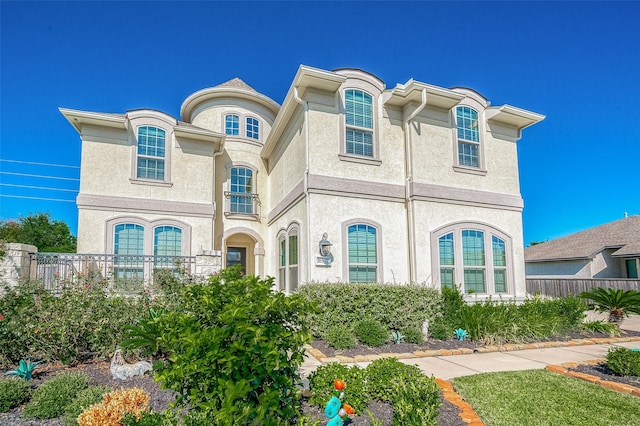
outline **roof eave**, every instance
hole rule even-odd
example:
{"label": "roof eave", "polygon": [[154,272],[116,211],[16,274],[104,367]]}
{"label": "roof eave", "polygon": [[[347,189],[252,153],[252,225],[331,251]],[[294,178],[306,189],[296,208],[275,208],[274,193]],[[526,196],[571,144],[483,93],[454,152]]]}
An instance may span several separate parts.
{"label": "roof eave", "polygon": [[448,89],[416,81],[412,79],[403,85],[399,85],[392,89],[389,97],[384,104],[391,107],[401,108],[411,103],[416,103],[420,104],[422,101],[422,91],[426,89],[427,95],[427,106],[430,106],[448,110],[452,108],[465,98],[465,95],[456,92]]}
{"label": "roof eave", "polygon": [[268,109],[274,116],[279,113],[280,105],[267,96],[255,91],[242,88],[230,87],[214,87],[200,90],[188,96],[183,103],[180,110],[180,119],[185,122],[191,122],[193,112],[196,106],[209,100],[221,97],[230,97],[243,99],[258,103]]}
{"label": "roof eave", "polygon": [[491,107],[487,108],[487,120],[501,124],[514,127],[520,130],[535,124],[545,119],[544,115],[522,109],[505,104],[505,105],[498,107]]}
{"label": "roof eave", "polygon": [[59,110],[80,135],[83,125],[91,125],[115,128],[121,130],[126,130],[128,126],[126,118],[124,115],[118,115],[84,111],[68,109],[60,107]]}
{"label": "roof eave", "polygon": [[214,132],[204,129],[191,126],[186,126],[178,124],[179,125],[174,126],[174,133],[176,137],[188,139],[194,141],[210,143],[214,144],[214,152],[221,152],[226,135],[220,133]]}

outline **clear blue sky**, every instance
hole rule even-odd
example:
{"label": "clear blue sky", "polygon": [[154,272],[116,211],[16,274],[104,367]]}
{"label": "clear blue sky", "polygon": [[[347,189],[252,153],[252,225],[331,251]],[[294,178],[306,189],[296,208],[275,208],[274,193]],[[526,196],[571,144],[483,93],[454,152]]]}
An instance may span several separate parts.
{"label": "clear blue sky", "polygon": [[[238,77],[280,104],[300,63],[328,70],[352,66],[372,72],[392,87],[411,78],[443,87],[464,86],[477,90],[497,106],[505,103],[547,115],[543,122],[525,130],[519,148],[521,191],[525,201],[524,218],[525,242],[548,240],[624,217],[624,212],[640,215],[640,141],[636,127],[640,124],[640,2],[137,2],[15,2],[1,0],[0,5],[1,33],[0,160],[80,166],[80,136],[58,111],[58,107],[120,114],[135,108],[154,108],[178,117],[182,101],[193,92]],[[79,169],[0,161],[0,219],[14,218],[47,210],[55,219],[67,221],[75,234],[78,214],[74,203],[6,197],[13,196],[74,200],[77,193],[11,186],[18,185],[77,190],[78,181],[26,176],[31,175],[78,178]]]}

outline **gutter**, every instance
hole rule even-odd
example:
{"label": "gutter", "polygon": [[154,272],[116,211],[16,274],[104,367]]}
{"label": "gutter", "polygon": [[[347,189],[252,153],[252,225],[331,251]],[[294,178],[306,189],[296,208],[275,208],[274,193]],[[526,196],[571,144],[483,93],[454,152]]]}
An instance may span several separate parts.
{"label": "gutter", "polygon": [[405,182],[405,195],[407,206],[408,239],[409,257],[409,283],[413,283],[416,279],[417,274],[416,267],[415,228],[415,222],[414,201],[411,197],[411,184],[413,183],[412,160],[411,141],[410,122],[426,107],[427,101],[427,93],[426,88],[422,88],[422,99],[421,103],[403,122],[403,126],[405,137],[405,171],[406,175]]}
{"label": "gutter", "polygon": [[305,152],[305,167],[303,181],[303,191],[305,199],[305,206],[307,215],[306,234],[306,246],[309,251],[306,256],[307,279],[310,279],[311,271],[311,235],[310,231],[311,217],[309,190],[308,179],[309,181],[309,144],[308,105],[308,101],[303,101],[298,94],[298,86],[293,86],[293,98],[296,102],[304,107],[304,130]]}

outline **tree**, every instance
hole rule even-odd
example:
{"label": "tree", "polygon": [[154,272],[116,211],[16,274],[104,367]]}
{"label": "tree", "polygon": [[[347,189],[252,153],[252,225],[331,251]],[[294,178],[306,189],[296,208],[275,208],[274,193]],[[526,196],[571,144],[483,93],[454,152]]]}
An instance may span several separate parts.
{"label": "tree", "polygon": [[9,243],[20,243],[33,245],[37,247],[39,252],[57,252],[72,253],[76,251],[77,239],[71,232],[67,224],[63,221],[53,220],[48,213],[36,213],[14,220],[8,220],[0,222],[0,240]]}
{"label": "tree", "polygon": [[631,313],[640,314],[640,292],[633,290],[626,290],[610,288],[606,289],[598,287],[590,291],[581,293],[579,297],[592,300],[596,309],[600,312],[609,312],[608,322],[619,326],[623,319]]}

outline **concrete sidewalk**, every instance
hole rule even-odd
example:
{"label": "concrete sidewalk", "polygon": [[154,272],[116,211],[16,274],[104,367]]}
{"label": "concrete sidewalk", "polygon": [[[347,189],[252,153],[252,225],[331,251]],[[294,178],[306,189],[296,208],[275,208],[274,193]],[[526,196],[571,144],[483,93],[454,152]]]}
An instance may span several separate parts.
{"label": "concrete sidewalk", "polygon": [[[477,353],[465,355],[456,355],[403,359],[399,360],[406,364],[417,366],[427,375],[447,380],[452,378],[480,373],[537,369],[543,369],[549,364],[557,365],[569,362],[578,362],[596,359],[605,357],[611,347],[640,348],[640,341],[608,344],[596,344],[581,346],[573,346],[500,352]],[[308,355],[301,369],[301,374],[305,377],[323,363]],[[624,320],[621,329],[640,332],[640,316],[633,315]],[[369,363],[354,363],[364,368]]]}

